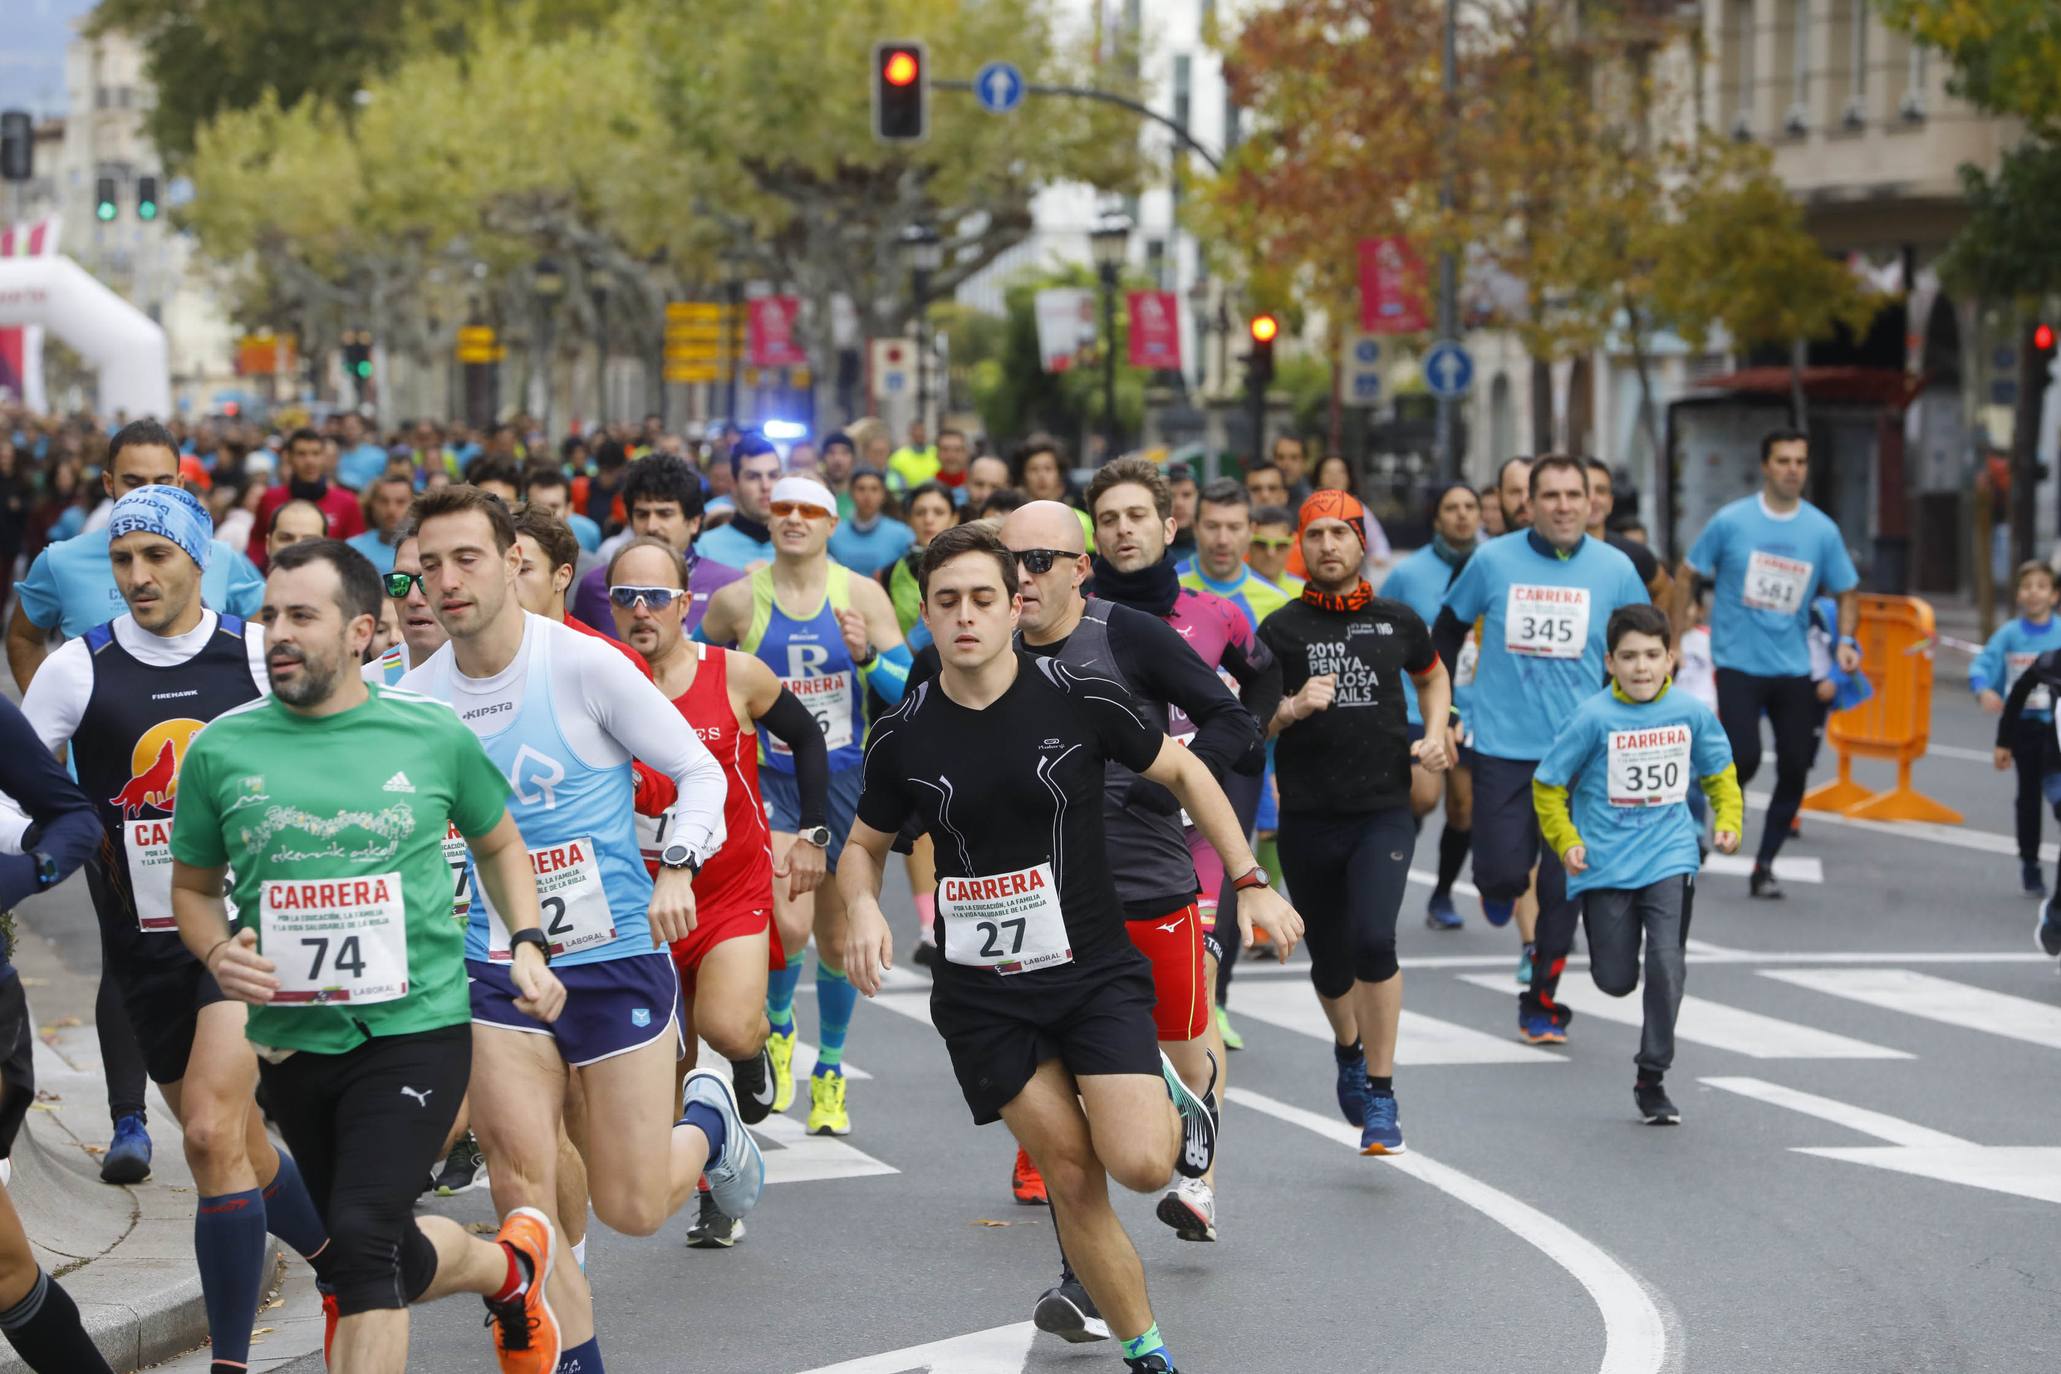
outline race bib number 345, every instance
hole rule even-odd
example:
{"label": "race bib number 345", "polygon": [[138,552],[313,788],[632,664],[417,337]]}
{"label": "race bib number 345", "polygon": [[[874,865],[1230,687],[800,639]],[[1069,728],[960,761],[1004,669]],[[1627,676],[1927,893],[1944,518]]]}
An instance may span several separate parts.
{"label": "race bib number 345", "polygon": [[1591,614],[1591,595],[1588,588],[1521,584],[1510,585],[1505,606],[1505,647],[1508,652],[1533,657],[1579,660],[1587,647]]}
{"label": "race bib number 345", "polygon": [[1609,804],[1619,807],[1661,806],[1685,801],[1691,766],[1692,732],[1687,724],[1674,724],[1645,729],[1610,732],[1607,756],[1607,787]]}
{"label": "race bib number 345", "polygon": [[390,872],[349,878],[270,880],[261,883],[261,951],[275,966],[279,987],[273,999],[275,1005],[371,1004],[405,997],[410,985],[405,910],[400,873]]}
{"label": "race bib number 345", "polygon": [[953,964],[990,969],[1005,975],[1071,962],[1072,955],[1049,863],[1008,873],[970,877],[940,877],[937,907],[943,919],[946,958]]}

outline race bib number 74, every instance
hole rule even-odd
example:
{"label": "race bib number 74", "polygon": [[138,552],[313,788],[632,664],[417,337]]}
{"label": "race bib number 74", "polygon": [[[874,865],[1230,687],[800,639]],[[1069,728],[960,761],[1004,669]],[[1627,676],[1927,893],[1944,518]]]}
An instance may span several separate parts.
{"label": "race bib number 74", "polygon": [[273,1000],[279,1005],[371,1004],[405,997],[410,983],[405,909],[400,873],[390,872],[348,878],[269,880],[261,885],[261,951],[274,963],[279,984]]}

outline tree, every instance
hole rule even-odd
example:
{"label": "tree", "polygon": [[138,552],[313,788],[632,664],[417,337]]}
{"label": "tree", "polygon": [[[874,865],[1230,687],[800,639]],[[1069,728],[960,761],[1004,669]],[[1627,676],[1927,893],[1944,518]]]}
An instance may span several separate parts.
{"label": "tree", "polygon": [[2035,133],[2048,138],[2061,137],[2061,7],[2048,0],[1878,0],[1885,20],[1917,41],[1944,51],[1954,65],[1953,90],[1983,110],[2024,119]]}
{"label": "tree", "polygon": [[[1035,430],[1044,430],[1075,440],[1100,428],[1103,420],[1102,368],[1099,355],[1091,362],[1057,373],[1044,371],[1037,334],[1034,302],[1038,291],[1054,288],[1100,289],[1094,270],[1082,264],[1049,271],[1020,274],[1004,289],[1005,322],[999,338],[980,340],[990,351],[968,361],[974,403],[988,435],[1018,437]],[[1117,406],[1119,425],[1134,436],[1142,423],[1146,389],[1154,373],[1128,366],[1128,317],[1122,292],[1151,285],[1141,279],[1120,283],[1116,314]],[[960,336],[954,335],[954,357],[961,356]]]}

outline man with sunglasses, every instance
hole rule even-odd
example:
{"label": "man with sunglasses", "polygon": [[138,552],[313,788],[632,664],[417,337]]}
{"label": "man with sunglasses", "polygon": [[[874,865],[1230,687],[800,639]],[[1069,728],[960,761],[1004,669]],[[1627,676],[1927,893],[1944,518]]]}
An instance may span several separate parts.
{"label": "man with sunglasses", "polygon": [[398,604],[402,639],[364,667],[365,680],[393,687],[415,665],[425,661],[447,642],[448,636],[431,611],[422,583],[418,542],[412,528],[405,526],[394,548],[394,567],[382,577],[386,597]]}
{"label": "man with sunglasses", "polygon": [[[762,785],[770,807],[775,862],[787,865],[794,844],[811,844],[825,851],[826,868],[833,874],[856,812],[867,727],[868,688],[892,706],[901,699],[910,659],[887,593],[873,580],[856,576],[829,558],[826,545],[837,521],[833,494],[812,478],[788,476],[774,486],[769,508],[774,561],[715,594],[697,638],[755,653],[814,716],[829,754],[828,827],[804,825],[796,757],[779,740],[761,740]],[[767,1008],[775,1083],[774,1111],[784,1111],[793,1099],[792,1059],[796,1043],[793,1001],[810,932],[817,938],[817,993],[821,1028],[807,1126],[811,1134],[847,1135],[851,1130],[841,1058],[857,997],[836,958],[843,942],[844,910],[834,885],[822,884],[808,897],[775,892],[775,915],[787,964],[770,978]]]}
{"label": "man with sunglasses", "polygon": [[[629,517],[628,534],[662,539],[683,555],[688,567],[688,600],[682,611],[685,632],[691,635],[700,623],[712,594],[745,575],[738,569],[703,555],[696,542],[704,517],[701,477],[680,457],[656,453],[631,465],[622,486],[622,500]],[[579,582],[571,612],[582,624],[615,638],[615,625],[610,606],[606,564],[592,568]]]}
{"label": "man with sunglasses", "polygon": [[1300,594],[1304,581],[1289,571],[1290,556],[1296,542],[1293,515],[1286,506],[1260,503],[1252,510],[1252,531],[1245,554],[1245,560],[1256,574],[1287,592],[1291,599]]}

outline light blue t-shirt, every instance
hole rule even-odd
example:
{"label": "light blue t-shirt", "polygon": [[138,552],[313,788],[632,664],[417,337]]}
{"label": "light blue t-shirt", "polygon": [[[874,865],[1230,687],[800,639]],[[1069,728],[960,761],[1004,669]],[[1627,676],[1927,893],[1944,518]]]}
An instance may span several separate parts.
{"label": "light blue t-shirt", "polygon": [[340,455],[337,467],[337,483],[353,490],[361,490],[384,472],[389,460],[388,450],[368,441]]}
{"label": "light blue t-shirt", "polygon": [[1570,897],[1591,889],[1634,889],[1700,869],[1699,830],[1685,800],[1700,779],[1721,773],[1733,760],[1729,742],[1716,716],[1701,702],[1669,685],[1651,702],[1634,704],[1609,687],[1584,700],[1560,731],[1533,776],[1538,783],[1570,788],[1570,813],[1585,846],[1588,868],[1566,880]]}
{"label": "light blue t-shirt", "polygon": [[1854,588],[1860,580],[1836,523],[1806,501],[1785,517],[1770,514],[1760,493],[1727,504],[1709,521],[1687,556],[1690,568],[1716,583],[1710,627],[1714,666],[1760,677],[1807,677],[1812,673],[1807,638],[1811,600],[1822,594],[1837,596]]}
{"label": "light blue t-shirt", "polygon": [[[1975,660],[1970,673],[1970,689],[1975,695],[1990,689],[2007,696],[2017,680],[2039,654],[2061,648],[2061,618],[2050,616],[2045,623],[2034,623],[2022,617],[2013,619],[1995,632]],[[2039,720],[2051,720],[2052,703],[2044,689],[2035,686],[2025,705],[2024,715]]]}
{"label": "light blue t-shirt", "polygon": [[773,546],[770,540],[760,541],[727,523],[714,529],[703,531],[695,541],[695,549],[704,558],[742,571],[755,562],[770,562],[773,557]]}
{"label": "light blue t-shirt", "polygon": [[344,541],[351,547],[364,554],[373,564],[376,570],[382,577],[391,572],[394,564],[396,544],[387,543],[377,530],[367,530]]}
{"label": "light blue t-shirt", "polygon": [[[74,638],[127,612],[109,563],[109,533],[105,527],[46,547],[34,559],[26,576],[16,586],[22,610],[31,622],[44,629],[55,627],[66,638]],[[248,559],[220,540],[214,540],[201,582],[202,599],[207,608],[252,620],[262,608],[264,580]]]}
{"label": "light blue t-shirt", "polygon": [[872,577],[881,569],[890,566],[914,545],[913,532],[906,523],[881,515],[870,530],[860,530],[854,520],[841,521],[831,533],[828,543],[829,556],[838,563],[863,576]]}
{"label": "light blue t-shirt", "polygon": [[1531,530],[1504,535],[1479,546],[1441,603],[1467,626],[1483,618],[1480,657],[1473,690],[1473,745],[1479,752],[1502,760],[1543,759],[1559,728],[1604,680],[1608,617],[1621,606],[1650,603],[1649,594],[1628,557],[1600,541],[1584,536],[1571,552],[1563,555]]}
{"label": "light blue t-shirt", "polygon": [[[1407,604],[1428,627],[1436,622],[1445,592],[1455,579],[1454,568],[1429,544],[1398,561],[1382,585],[1381,595]],[[1405,674],[1403,681],[1408,724],[1415,726],[1423,724],[1414,684]],[[1467,700],[1473,694],[1470,687],[1454,690],[1453,703],[1464,720],[1469,714]]]}

